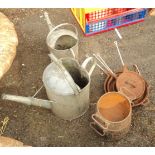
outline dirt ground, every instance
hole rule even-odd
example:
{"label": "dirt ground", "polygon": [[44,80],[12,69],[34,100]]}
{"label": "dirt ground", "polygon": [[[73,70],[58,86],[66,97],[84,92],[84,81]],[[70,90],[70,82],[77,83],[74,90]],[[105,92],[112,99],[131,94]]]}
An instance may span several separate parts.
{"label": "dirt ground", "polygon": [[[109,142],[104,138],[97,135],[89,126],[91,120],[91,116],[95,111],[95,106],[92,104],[85,115],[77,119],[70,122],[69,121],[65,121],[53,115],[51,111],[42,108],[31,106],[32,107],[9,101],[4,101],[0,100],[0,121],[2,121],[7,115],[10,119],[4,134],[4,136],[8,136],[21,141],[28,145],[35,146],[155,146],[155,102],[154,104],[155,96],[155,46],[155,17],[147,17],[145,22],[126,27],[120,29],[123,39],[119,44],[125,62],[130,66],[136,63],[139,67],[142,74],[148,82],[150,86],[150,92],[148,105],[139,107],[133,109],[131,130],[124,138],[119,141]],[[42,84],[42,75],[45,68],[50,62],[48,55],[49,52],[45,41],[48,33],[48,28],[43,16],[43,11],[47,10],[51,18],[52,22],[56,25],[64,22],[68,22],[76,25],[78,29],[80,41],[79,45],[80,63],[84,60],[87,53],[100,52],[102,56],[113,70],[116,71],[122,67],[113,42],[118,38],[114,31],[112,31],[89,37],[85,37],[75,19],[69,9],[0,9],[0,11],[6,14],[12,21],[15,25],[19,40],[19,44],[17,50],[17,54],[12,66],[5,76],[0,80],[0,93],[7,93],[26,96],[32,96]],[[103,89],[103,83],[106,77],[97,67],[92,76],[90,102],[95,103],[104,92]],[[45,90],[43,90],[37,97],[47,99]]]}

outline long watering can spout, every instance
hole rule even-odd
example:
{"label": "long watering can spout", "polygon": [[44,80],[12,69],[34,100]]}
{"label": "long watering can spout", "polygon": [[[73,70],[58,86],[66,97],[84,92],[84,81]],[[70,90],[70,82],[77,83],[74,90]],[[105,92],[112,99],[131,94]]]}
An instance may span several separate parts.
{"label": "long watering can spout", "polygon": [[50,31],[55,27],[51,22],[47,12],[44,12],[44,16],[47,23],[48,27]]}
{"label": "long watering can spout", "polygon": [[4,100],[8,100],[13,101],[20,103],[22,103],[26,105],[30,105],[42,107],[47,109],[51,109],[51,108],[53,101],[43,100],[44,99],[39,99],[32,97],[27,97],[12,95],[6,94],[2,94],[1,98]]}

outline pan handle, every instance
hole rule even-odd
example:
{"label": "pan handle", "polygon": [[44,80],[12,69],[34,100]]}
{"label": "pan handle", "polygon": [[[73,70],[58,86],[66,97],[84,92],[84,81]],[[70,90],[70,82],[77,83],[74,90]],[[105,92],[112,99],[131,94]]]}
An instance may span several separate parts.
{"label": "pan handle", "polygon": [[[106,131],[108,130],[109,124],[105,122],[102,120],[103,123],[101,125],[101,120],[99,116],[96,114],[92,114],[92,118],[97,125],[101,128]],[[97,118],[97,119],[96,120],[96,118]]]}
{"label": "pan handle", "polygon": [[107,76],[109,76],[108,72],[107,72],[98,64],[97,63],[97,67],[101,69]]}
{"label": "pan handle", "polygon": [[149,103],[148,104],[149,100],[150,99],[146,98],[145,101],[143,101],[142,105],[145,106],[147,106]]}
{"label": "pan handle", "polygon": [[90,122],[90,126],[95,132],[101,136],[105,136],[105,131],[103,131],[103,129],[98,126],[95,122]]}
{"label": "pan handle", "polygon": [[115,46],[116,44],[117,51],[119,55],[122,65],[123,67],[125,65],[121,54],[119,49],[117,41],[114,41]]}
{"label": "pan handle", "polygon": [[132,107],[139,106],[139,105],[146,106],[150,103],[148,103],[149,101],[149,99],[147,97],[142,103],[136,104],[132,103]]}
{"label": "pan handle", "polygon": [[133,66],[138,74],[141,75],[141,73],[137,65],[135,63]]}

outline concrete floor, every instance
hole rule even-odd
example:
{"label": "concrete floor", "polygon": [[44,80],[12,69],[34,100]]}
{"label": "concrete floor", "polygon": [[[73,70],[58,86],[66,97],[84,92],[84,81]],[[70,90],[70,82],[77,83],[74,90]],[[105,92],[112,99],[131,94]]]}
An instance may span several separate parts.
{"label": "concrete floor", "polygon": [[[8,116],[10,120],[5,131],[4,136],[9,136],[21,141],[28,145],[37,146],[155,146],[155,102],[154,104],[155,96],[155,84],[154,80],[155,74],[155,17],[147,17],[145,22],[119,29],[119,30],[123,37],[123,40],[119,41],[119,46],[122,52],[125,63],[129,65],[136,64],[138,65],[143,76],[148,82],[150,86],[149,104],[146,106],[141,106],[133,109],[131,130],[124,138],[119,141],[108,141],[104,138],[97,135],[89,126],[91,120],[91,116],[95,111],[95,105],[91,104],[90,108],[84,116],[70,122],[62,120],[53,115],[51,111],[41,108],[31,106],[29,107],[18,103],[0,100],[0,121],[4,120],[4,117]],[[0,9],[0,11],[6,14],[13,22],[16,28],[19,40],[19,44],[17,50],[17,55],[10,69],[0,82],[0,93],[7,93],[26,96],[32,96],[42,84],[42,75],[44,68],[51,62],[47,55],[49,52],[46,45],[46,37],[48,33],[48,28],[43,16],[43,11],[47,10],[51,18],[52,22],[56,25],[64,22],[68,22],[76,25],[78,29],[80,42],[79,43],[79,50],[80,62],[83,62],[86,54],[96,52],[94,53],[100,52],[102,56],[109,65],[114,71],[120,70],[122,66],[113,42],[118,38],[114,31],[112,31],[89,37],[85,37],[75,19],[69,9]],[[103,83],[106,77],[97,67],[92,76],[90,96],[91,103],[96,103],[100,96],[104,93],[103,88]],[[37,97],[48,99],[44,89]]]}

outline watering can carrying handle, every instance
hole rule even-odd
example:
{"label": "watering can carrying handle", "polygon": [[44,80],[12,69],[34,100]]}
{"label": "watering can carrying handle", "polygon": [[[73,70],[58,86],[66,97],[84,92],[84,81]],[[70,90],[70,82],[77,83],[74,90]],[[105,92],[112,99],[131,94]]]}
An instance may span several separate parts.
{"label": "watering can carrying handle", "polygon": [[92,61],[93,61],[93,63],[89,71],[88,72],[88,73],[90,77],[92,73],[96,66],[96,62],[94,58],[92,57],[88,57],[88,59],[87,57],[83,63],[82,63],[81,67],[85,69],[86,69],[88,64]]}

